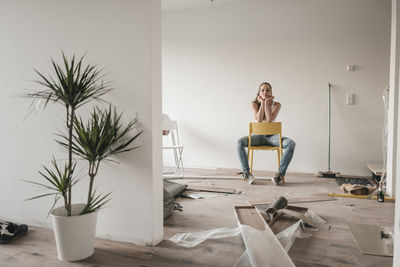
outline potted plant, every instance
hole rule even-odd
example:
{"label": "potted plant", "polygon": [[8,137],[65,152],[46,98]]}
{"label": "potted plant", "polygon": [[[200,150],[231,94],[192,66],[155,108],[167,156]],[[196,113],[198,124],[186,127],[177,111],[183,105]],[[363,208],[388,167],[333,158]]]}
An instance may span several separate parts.
{"label": "potted plant", "polygon": [[[61,139],[56,142],[68,151],[68,161],[62,165],[53,157],[51,169],[44,166],[44,171],[39,171],[40,175],[45,179],[46,183],[30,182],[50,190],[51,192],[30,198],[34,199],[49,196],[55,196],[55,200],[50,213],[52,218],[59,259],[73,261],[86,258],[93,254],[94,248],[95,231],[98,211],[110,200],[110,193],[98,195],[94,189],[94,182],[101,163],[113,155],[133,150],[132,142],[143,132],[138,130],[132,137],[136,127],[136,118],[130,121],[125,126],[122,122],[122,115],[109,105],[108,110],[94,107],[86,123],[77,113],[78,109],[93,100],[104,101],[100,98],[111,91],[109,84],[101,81],[103,76],[96,66],[88,64],[84,67],[83,56],[76,63],[74,55],[70,61],[63,55],[63,67],[52,60],[52,64],[56,77],[46,77],[36,70],[40,78],[37,82],[46,88],[41,91],[26,94],[23,96],[37,100],[44,100],[44,107],[47,107],[48,103],[61,103],[66,109],[66,125],[67,133],[58,135]],[[79,156],[87,162],[89,183],[86,203],[72,204],[72,189],[77,180],[75,176],[76,160],[73,155]],[[53,209],[59,199],[63,199],[63,206]]]}

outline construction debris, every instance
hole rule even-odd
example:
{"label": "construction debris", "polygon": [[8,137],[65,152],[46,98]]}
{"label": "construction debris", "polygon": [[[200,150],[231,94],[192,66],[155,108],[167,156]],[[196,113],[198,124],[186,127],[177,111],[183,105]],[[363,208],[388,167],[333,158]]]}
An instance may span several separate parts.
{"label": "construction debris", "polygon": [[385,232],[381,230],[380,233],[381,238],[389,238],[390,236],[390,234],[386,234]]}
{"label": "construction debris", "polygon": [[185,190],[187,186],[177,183],[171,182],[167,180],[163,180],[163,214],[164,220],[170,216],[174,210],[183,211],[183,208],[177,203],[175,203],[175,198]]}
{"label": "construction debris", "polygon": [[311,227],[318,229],[329,229],[329,225],[321,218],[311,210],[306,208],[287,205],[288,201],[284,197],[280,197],[270,205],[248,206],[235,206],[234,210],[238,221],[238,228],[220,228],[204,231],[192,233],[184,233],[176,234],[172,237],[169,240],[181,246],[189,248],[196,246],[208,239],[224,238],[229,237],[236,236],[241,233],[246,247],[246,250],[238,260],[234,266],[238,267],[253,266],[251,267],[266,266],[276,266],[278,267],[295,266],[287,253],[293,244],[296,238],[307,238],[312,235],[304,231]]}
{"label": "construction debris", "polygon": [[183,212],[183,207],[178,203],[174,203],[174,210],[177,210],[181,212],[182,210]]}
{"label": "construction debris", "polygon": [[347,193],[357,195],[368,195],[375,191],[376,189],[376,187],[362,185],[360,184],[342,184],[340,187],[341,190],[345,193]]}

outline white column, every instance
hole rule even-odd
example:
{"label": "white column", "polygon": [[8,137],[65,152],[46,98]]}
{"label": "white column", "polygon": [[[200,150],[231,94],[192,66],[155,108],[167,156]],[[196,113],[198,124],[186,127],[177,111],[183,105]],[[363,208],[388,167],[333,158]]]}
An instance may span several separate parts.
{"label": "white column", "polygon": [[[399,153],[400,151],[398,142],[399,136],[397,129],[398,121],[398,103],[399,74],[399,63],[400,43],[399,39],[400,31],[400,21],[399,16],[400,12],[398,8],[400,0],[392,0],[392,22],[391,41],[390,76],[390,89],[389,116],[388,121],[389,125],[388,148],[388,171],[387,190],[389,195],[396,195],[396,199],[400,199],[400,183],[396,183],[396,170],[400,170],[400,157]],[[400,266],[400,240],[399,236],[400,232],[400,204],[396,201],[395,206],[395,218],[394,225],[395,229],[393,266]]]}
{"label": "white column", "polygon": [[161,120],[162,114],[161,65],[161,0],[152,0],[152,131],[152,144],[153,178],[153,205],[152,209],[153,217],[153,235],[152,242],[154,246],[161,241],[163,237],[163,190],[162,167],[162,124]]}
{"label": "white column", "polygon": [[396,165],[397,159],[397,137],[398,133],[397,128],[398,122],[397,118],[398,112],[398,96],[399,76],[399,55],[400,51],[399,30],[399,23],[397,7],[397,0],[392,0],[392,17],[391,40],[390,74],[390,86],[389,99],[388,122],[388,141],[387,148],[388,146],[387,157],[387,193],[391,196],[393,196],[395,192],[395,179],[397,171]]}

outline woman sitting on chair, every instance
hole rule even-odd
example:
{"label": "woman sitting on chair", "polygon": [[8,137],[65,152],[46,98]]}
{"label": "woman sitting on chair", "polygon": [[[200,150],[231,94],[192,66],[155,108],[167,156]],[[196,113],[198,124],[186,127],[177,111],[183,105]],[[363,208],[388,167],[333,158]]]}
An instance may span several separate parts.
{"label": "woman sitting on chair", "polygon": [[[260,86],[255,100],[251,102],[251,106],[254,113],[255,119],[258,122],[273,122],[276,118],[280,110],[281,106],[280,102],[275,102],[272,93],[272,88],[270,84],[264,81]],[[274,175],[273,180],[278,186],[285,175],[293,155],[295,147],[295,142],[287,137],[282,137],[282,146],[284,151],[278,172]],[[237,141],[237,149],[242,169],[242,174],[249,184],[252,184],[255,178],[250,172],[247,154],[245,150],[248,146],[248,136],[244,136]],[[251,142],[252,146],[279,146],[279,135],[251,135]]]}

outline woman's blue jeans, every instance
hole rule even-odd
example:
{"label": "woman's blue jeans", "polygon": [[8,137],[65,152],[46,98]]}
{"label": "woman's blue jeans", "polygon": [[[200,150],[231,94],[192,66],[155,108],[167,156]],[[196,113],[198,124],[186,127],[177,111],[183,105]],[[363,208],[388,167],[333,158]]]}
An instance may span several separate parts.
{"label": "woman's blue jeans", "polygon": [[[282,137],[282,144],[284,151],[283,156],[281,159],[280,166],[278,171],[284,176],[293,156],[296,145],[294,141],[286,137]],[[237,150],[243,172],[248,172],[250,168],[249,167],[248,159],[246,149],[248,146],[248,136],[244,136],[237,141]],[[279,135],[251,135],[251,146],[279,146]]]}

